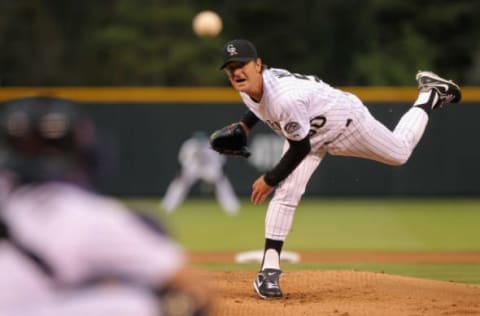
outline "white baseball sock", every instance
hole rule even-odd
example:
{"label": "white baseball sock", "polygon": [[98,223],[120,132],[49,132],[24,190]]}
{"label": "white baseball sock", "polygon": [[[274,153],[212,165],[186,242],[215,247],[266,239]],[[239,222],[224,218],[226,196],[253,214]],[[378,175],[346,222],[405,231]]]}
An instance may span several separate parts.
{"label": "white baseball sock", "polygon": [[278,253],[275,249],[269,248],[271,249],[267,249],[264,255],[264,259],[263,263],[262,268],[261,270],[268,269],[276,269],[280,270],[280,257]]}

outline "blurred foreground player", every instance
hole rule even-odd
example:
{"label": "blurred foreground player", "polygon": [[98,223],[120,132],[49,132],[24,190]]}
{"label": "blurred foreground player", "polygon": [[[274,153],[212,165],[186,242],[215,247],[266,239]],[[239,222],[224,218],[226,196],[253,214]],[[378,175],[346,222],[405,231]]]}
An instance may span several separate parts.
{"label": "blurred foreground player", "polygon": [[97,194],[89,190],[98,162],[96,151],[98,147],[95,127],[89,119],[78,114],[71,102],[49,98],[31,98],[8,103],[1,119],[2,153],[0,158],[2,193],[0,216],[0,308],[0,315],[37,315],[87,316],[114,315],[119,316],[204,315],[208,314],[208,299],[201,282],[191,280],[197,276],[187,271],[184,250],[169,237],[157,223],[138,212],[133,212],[116,200]]}

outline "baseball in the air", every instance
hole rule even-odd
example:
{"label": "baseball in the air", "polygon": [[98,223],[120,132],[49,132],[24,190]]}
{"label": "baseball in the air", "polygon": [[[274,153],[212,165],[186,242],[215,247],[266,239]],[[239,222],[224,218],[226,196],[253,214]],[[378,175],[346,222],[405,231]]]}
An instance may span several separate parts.
{"label": "baseball in the air", "polygon": [[213,37],[217,35],[221,32],[223,24],[221,19],[218,14],[212,11],[206,10],[208,11],[202,11],[197,14],[194,18],[192,24],[194,32],[199,36],[204,36]]}

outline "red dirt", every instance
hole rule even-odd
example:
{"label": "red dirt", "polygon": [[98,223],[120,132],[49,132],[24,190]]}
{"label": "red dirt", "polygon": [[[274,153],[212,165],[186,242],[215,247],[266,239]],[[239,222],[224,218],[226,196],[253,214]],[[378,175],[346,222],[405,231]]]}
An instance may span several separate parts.
{"label": "red dirt", "polygon": [[[285,298],[274,300],[260,300],[253,291],[252,284],[256,271],[203,271],[216,300],[214,306],[214,315],[246,315],[250,316],[263,315],[287,316],[306,315],[324,315],[343,316],[366,315],[370,316],[423,315],[441,316],[446,315],[480,315],[480,285],[473,285],[430,280],[368,272],[352,271],[285,271],[280,281]],[[302,262],[480,262],[480,253],[345,253],[331,253],[301,253]],[[233,262],[234,254],[198,254],[191,254],[191,262]]]}
{"label": "red dirt", "polygon": [[256,272],[236,272],[208,272],[211,287],[216,295],[216,302],[213,315],[246,315],[250,316],[263,315],[287,316],[300,315],[335,315],[350,316],[357,315],[378,316],[415,315],[480,315],[480,286],[428,280],[406,277],[367,272],[349,271],[299,271],[285,272],[281,280],[282,289],[286,297],[276,300],[260,300],[252,290],[252,281]]}

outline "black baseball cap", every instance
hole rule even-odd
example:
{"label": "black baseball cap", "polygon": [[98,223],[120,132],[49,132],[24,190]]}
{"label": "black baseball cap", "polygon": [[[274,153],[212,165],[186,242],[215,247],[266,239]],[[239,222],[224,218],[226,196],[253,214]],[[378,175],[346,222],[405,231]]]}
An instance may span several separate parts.
{"label": "black baseball cap", "polygon": [[257,51],[254,45],[250,41],[243,39],[235,39],[226,43],[223,48],[223,63],[220,69],[222,69],[229,63],[234,61],[247,62],[258,58]]}

